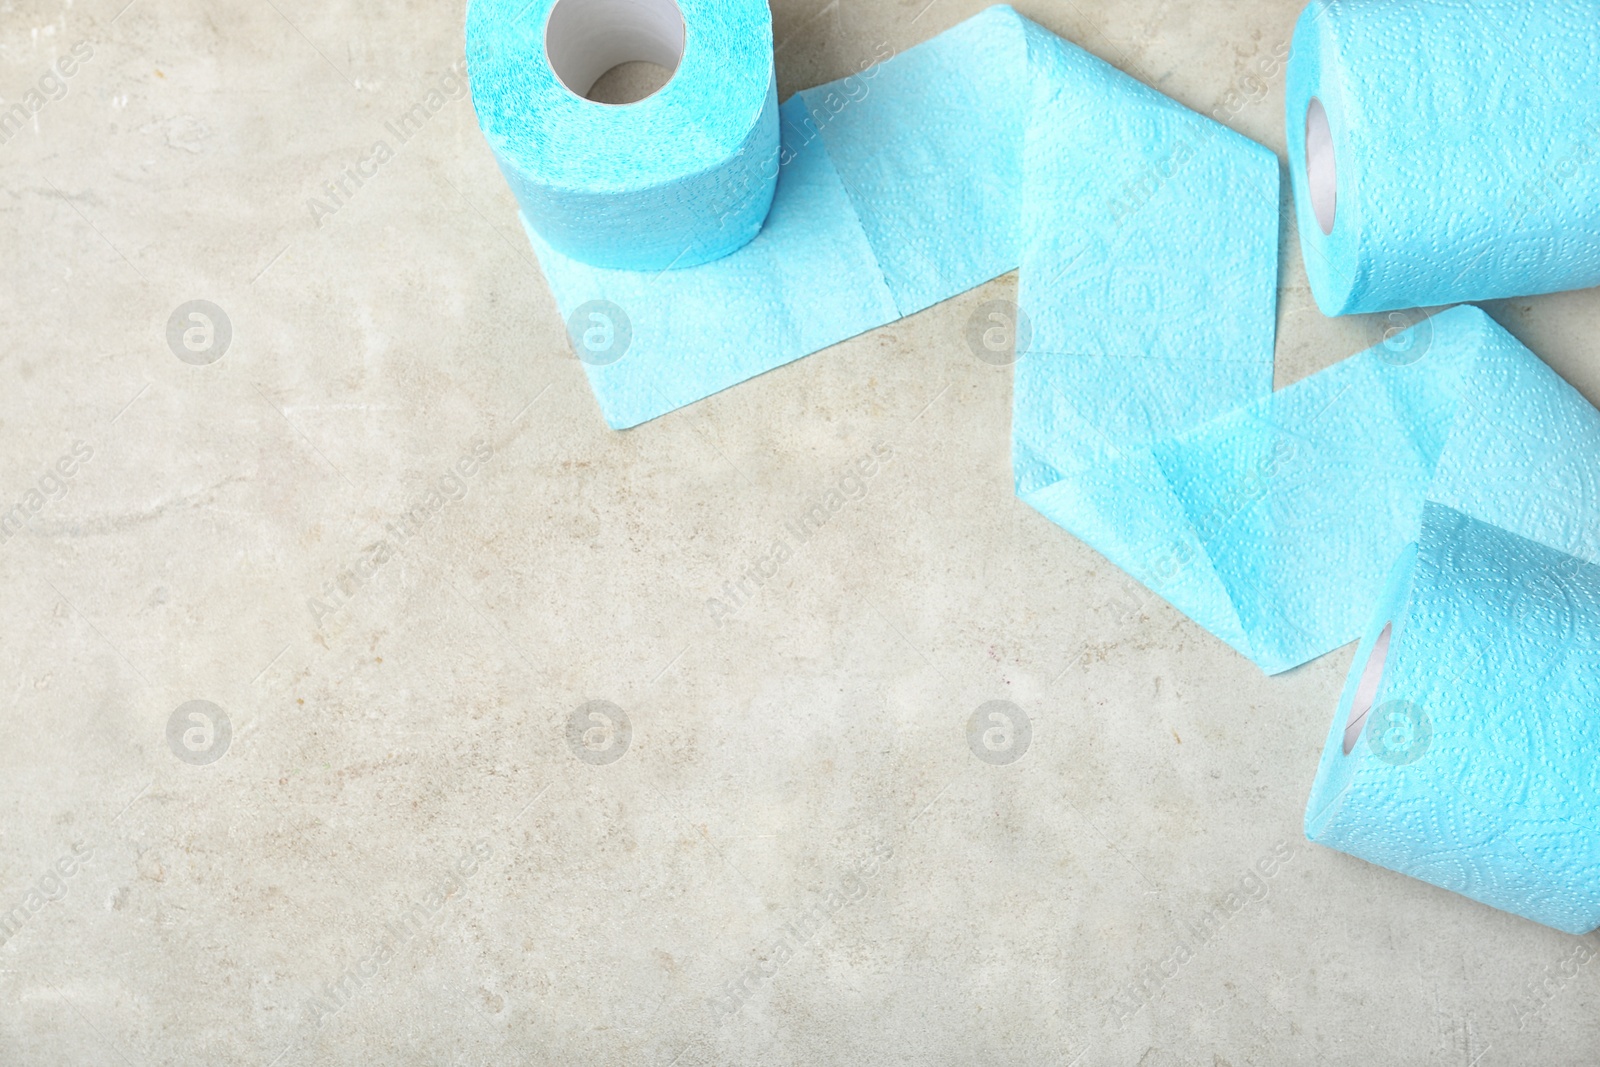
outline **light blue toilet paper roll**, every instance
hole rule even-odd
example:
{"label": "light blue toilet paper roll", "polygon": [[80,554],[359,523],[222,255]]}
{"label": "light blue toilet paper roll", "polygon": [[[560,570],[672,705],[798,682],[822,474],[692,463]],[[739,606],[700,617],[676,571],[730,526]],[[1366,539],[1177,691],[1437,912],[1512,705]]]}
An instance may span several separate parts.
{"label": "light blue toilet paper roll", "polygon": [[[720,258],[750,242],[768,213],[779,169],[776,89],[769,9],[762,0],[471,0],[466,27],[469,78],[478,121],[527,221],[550,247],[579,262],[640,272],[689,267]],[[643,59],[675,71],[666,85],[646,99],[624,106],[603,105],[584,98],[598,78],[613,66]]]}
{"label": "light blue toilet paper roll", "polygon": [[1600,20],[1600,0],[1314,0],[1302,14],[1293,39],[1286,86],[1288,155],[1304,261],[1316,301],[1324,314],[1337,315],[1553,292],[1600,285]]}
{"label": "light blue toilet paper roll", "polygon": [[1402,554],[1355,659],[1333,722],[1306,812],[1305,831],[1311,840],[1567,932],[1581,934],[1600,926],[1600,567],[1440,505],[1429,504],[1424,514],[1418,542]]}

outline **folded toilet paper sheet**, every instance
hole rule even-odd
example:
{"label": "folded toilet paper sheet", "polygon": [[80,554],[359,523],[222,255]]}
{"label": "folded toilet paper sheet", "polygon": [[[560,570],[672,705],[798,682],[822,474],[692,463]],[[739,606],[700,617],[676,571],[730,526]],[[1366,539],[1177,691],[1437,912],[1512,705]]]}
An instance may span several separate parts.
{"label": "folded toilet paper sheet", "polygon": [[1600,285],[1600,70],[1600,0],[1314,0],[1302,14],[1293,39],[1286,86],[1288,154],[1304,262],[1317,303],[1325,314],[1338,315],[1544,293]]}
{"label": "folded toilet paper sheet", "polygon": [[1479,309],[1464,304],[1427,319],[1400,335],[1275,393],[1262,390],[1224,415],[1172,435],[1151,428],[1168,411],[1182,411],[1205,369],[1146,360],[1111,364],[1094,358],[1026,359],[1018,363],[1013,434],[1018,495],[1271,673],[1302,663],[1360,637],[1396,555],[1416,536],[1425,500],[1444,503],[1586,559],[1596,554],[1600,496],[1590,473],[1600,465],[1600,412]]}
{"label": "folded toilet paper sheet", "polygon": [[1306,812],[1305,831],[1309,839],[1570,933],[1581,934],[1600,926],[1600,675],[1600,569],[1583,559],[1440,505],[1426,506],[1418,541],[1403,554],[1364,638],[1332,725]]}

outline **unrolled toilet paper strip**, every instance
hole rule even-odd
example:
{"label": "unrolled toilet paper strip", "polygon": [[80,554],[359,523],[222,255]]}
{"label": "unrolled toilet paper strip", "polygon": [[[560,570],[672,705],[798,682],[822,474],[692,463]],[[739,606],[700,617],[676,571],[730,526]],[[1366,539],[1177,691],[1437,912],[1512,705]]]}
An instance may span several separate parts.
{"label": "unrolled toilet paper strip", "polygon": [[1416,536],[1423,506],[1430,499],[1582,558],[1594,558],[1600,533],[1600,412],[1475,306],[1461,305],[1427,319],[1400,336],[1205,423],[1174,434],[1152,433],[1152,414],[1180,411],[1199,369],[1152,360],[1119,362],[1090,358],[1025,359],[1017,365],[1013,453],[1019,495],[1271,673],[1287,669],[1360,637],[1395,555]]}
{"label": "unrolled toilet paper strip", "polygon": [[1311,840],[1570,933],[1580,934],[1600,926],[1600,655],[1600,569],[1588,561],[1434,503],[1424,511],[1418,542],[1403,553],[1359,649],[1333,722],[1306,812],[1305,831]]}
{"label": "unrolled toilet paper strip", "polygon": [[[474,0],[468,10],[466,34],[469,77],[479,124],[525,216],[550,246],[579,261],[604,267],[648,271],[687,267],[719,258],[751,241],[768,212],[779,171],[777,109],[770,14],[763,0],[564,0]],[[647,58],[676,68],[667,84],[649,97],[627,106],[607,106],[584,98],[596,79],[617,62]]]}
{"label": "unrolled toilet paper strip", "polygon": [[564,314],[592,316],[588,374],[611,425],[631,426],[1019,266],[1020,325],[1028,326],[1014,378],[1013,458],[1017,494],[1271,673],[1288,669],[1357,638],[1396,552],[1415,536],[1424,499],[1467,504],[1471,515],[1538,515],[1539,526],[1501,525],[1542,540],[1583,512],[1522,507],[1556,485],[1578,485],[1600,448],[1590,405],[1475,307],[1456,308],[1276,394],[1271,393],[1278,167],[1270,153],[1132,80],[1004,7],[996,7],[861,75],[799,94],[782,105],[782,167],[772,209],[757,237],[733,253],[698,267],[649,274],[594,268],[558,253],[530,225],[530,236]]}
{"label": "unrolled toilet paper strip", "polygon": [[1600,64],[1600,0],[1314,0],[1303,12],[1293,38],[1286,87],[1286,143],[1303,256],[1314,297],[1324,314],[1337,315],[1545,293],[1600,285]]}
{"label": "unrolled toilet paper strip", "polygon": [[[1024,283],[1035,295],[1029,359],[1055,351],[1094,352],[1109,359],[1162,360],[1193,371],[1187,405],[1159,425],[1170,430],[1235,406],[1241,393],[1270,389],[1277,271],[1278,165],[1272,153],[1130,78],[1005,7],[996,6],[897,56],[882,45],[859,74],[794,95],[781,106],[778,186],[760,233],[737,250],[700,266],[645,272],[602,268],[568,233],[594,225],[581,211],[552,221],[564,203],[529,195],[520,176],[555,151],[527,83],[548,84],[538,27],[552,0],[471,0],[467,50],[475,106],[522,206],[529,236],[609,425],[634,426],[768,370],[934,304],[1023,265]],[[608,191],[618,114],[655,104],[690,74],[701,4],[681,3],[690,38],[680,70],[657,96],[619,109],[558,96],[576,131],[590,115],[605,165],[597,181]],[[746,106],[726,123],[747,130],[749,104],[768,88],[769,66],[741,60],[717,76]],[[724,124],[714,92],[682,115],[684,140]],[[750,14],[750,47],[771,48],[765,22]],[[701,56],[732,45],[730,30],[701,38]],[[588,170],[574,146],[564,181],[577,183]],[[714,0],[732,9],[765,8],[764,0]],[[650,249],[672,259],[645,225]],[[627,228],[609,224],[613,241],[626,242]]]}

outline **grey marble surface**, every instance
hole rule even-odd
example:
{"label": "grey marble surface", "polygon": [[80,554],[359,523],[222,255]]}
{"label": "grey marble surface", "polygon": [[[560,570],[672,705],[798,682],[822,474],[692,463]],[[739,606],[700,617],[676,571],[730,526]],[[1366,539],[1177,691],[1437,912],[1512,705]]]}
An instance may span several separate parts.
{"label": "grey marble surface", "polygon": [[[453,70],[461,55],[461,4],[275,0],[5,0],[0,6],[4,107],[36,89],[44,103],[0,145],[6,241],[0,391],[0,504],[28,506],[29,523],[0,542],[0,854],[0,1064],[528,1064],[1573,1065],[1600,1060],[1600,974],[1595,947],[1303,842],[1301,812],[1351,648],[1271,680],[1010,494],[1010,370],[975,360],[962,335],[973,308],[1015,292],[1011,276],[629,432],[606,431]],[[1229,100],[1230,125],[1282,152],[1282,81],[1261,63],[1288,40],[1298,3],[1022,2],[1022,12],[1200,111]],[[852,72],[883,43],[902,50],[980,10],[978,0],[774,0],[782,94]],[[1592,398],[1600,397],[1600,298],[1592,291],[1489,305],[1494,316]],[[1324,319],[1310,301],[1291,221],[1283,235],[1277,380],[1284,385],[1378,340],[1379,318]],[[707,609],[851,463],[884,450],[864,488],[735,610]],[[1009,763],[969,748],[968,719],[998,699],[1027,716],[1027,749]],[[382,139],[393,151],[332,211],[307,206]],[[229,335],[170,340],[169,320],[196,299],[215,304]],[[403,143],[385,125],[433,91],[441,103]]]}

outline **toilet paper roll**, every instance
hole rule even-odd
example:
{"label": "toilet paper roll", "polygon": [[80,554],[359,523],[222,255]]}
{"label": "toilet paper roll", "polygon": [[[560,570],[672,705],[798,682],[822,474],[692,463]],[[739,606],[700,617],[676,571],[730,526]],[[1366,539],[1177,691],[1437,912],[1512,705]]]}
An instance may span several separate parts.
{"label": "toilet paper roll", "polygon": [[[466,27],[468,74],[479,123],[529,226],[561,254],[594,266],[642,271],[689,267],[715,260],[745,245],[756,235],[770,207],[779,168],[776,88],[769,8],[761,0],[471,0]],[[621,107],[597,103],[585,97],[599,77],[616,64],[642,59],[674,71],[666,86],[644,99]]]}
{"label": "toilet paper roll", "polygon": [[1356,656],[1332,725],[1306,812],[1305,831],[1308,839],[1567,932],[1581,934],[1600,926],[1600,567],[1441,505],[1427,506],[1418,541],[1402,554]]}
{"label": "toilet paper roll", "polygon": [[1316,303],[1326,315],[1338,315],[1554,292],[1600,285],[1600,62],[1600,0],[1314,0],[1301,15],[1292,43],[1286,86],[1286,117],[1289,164],[1304,262]]}

